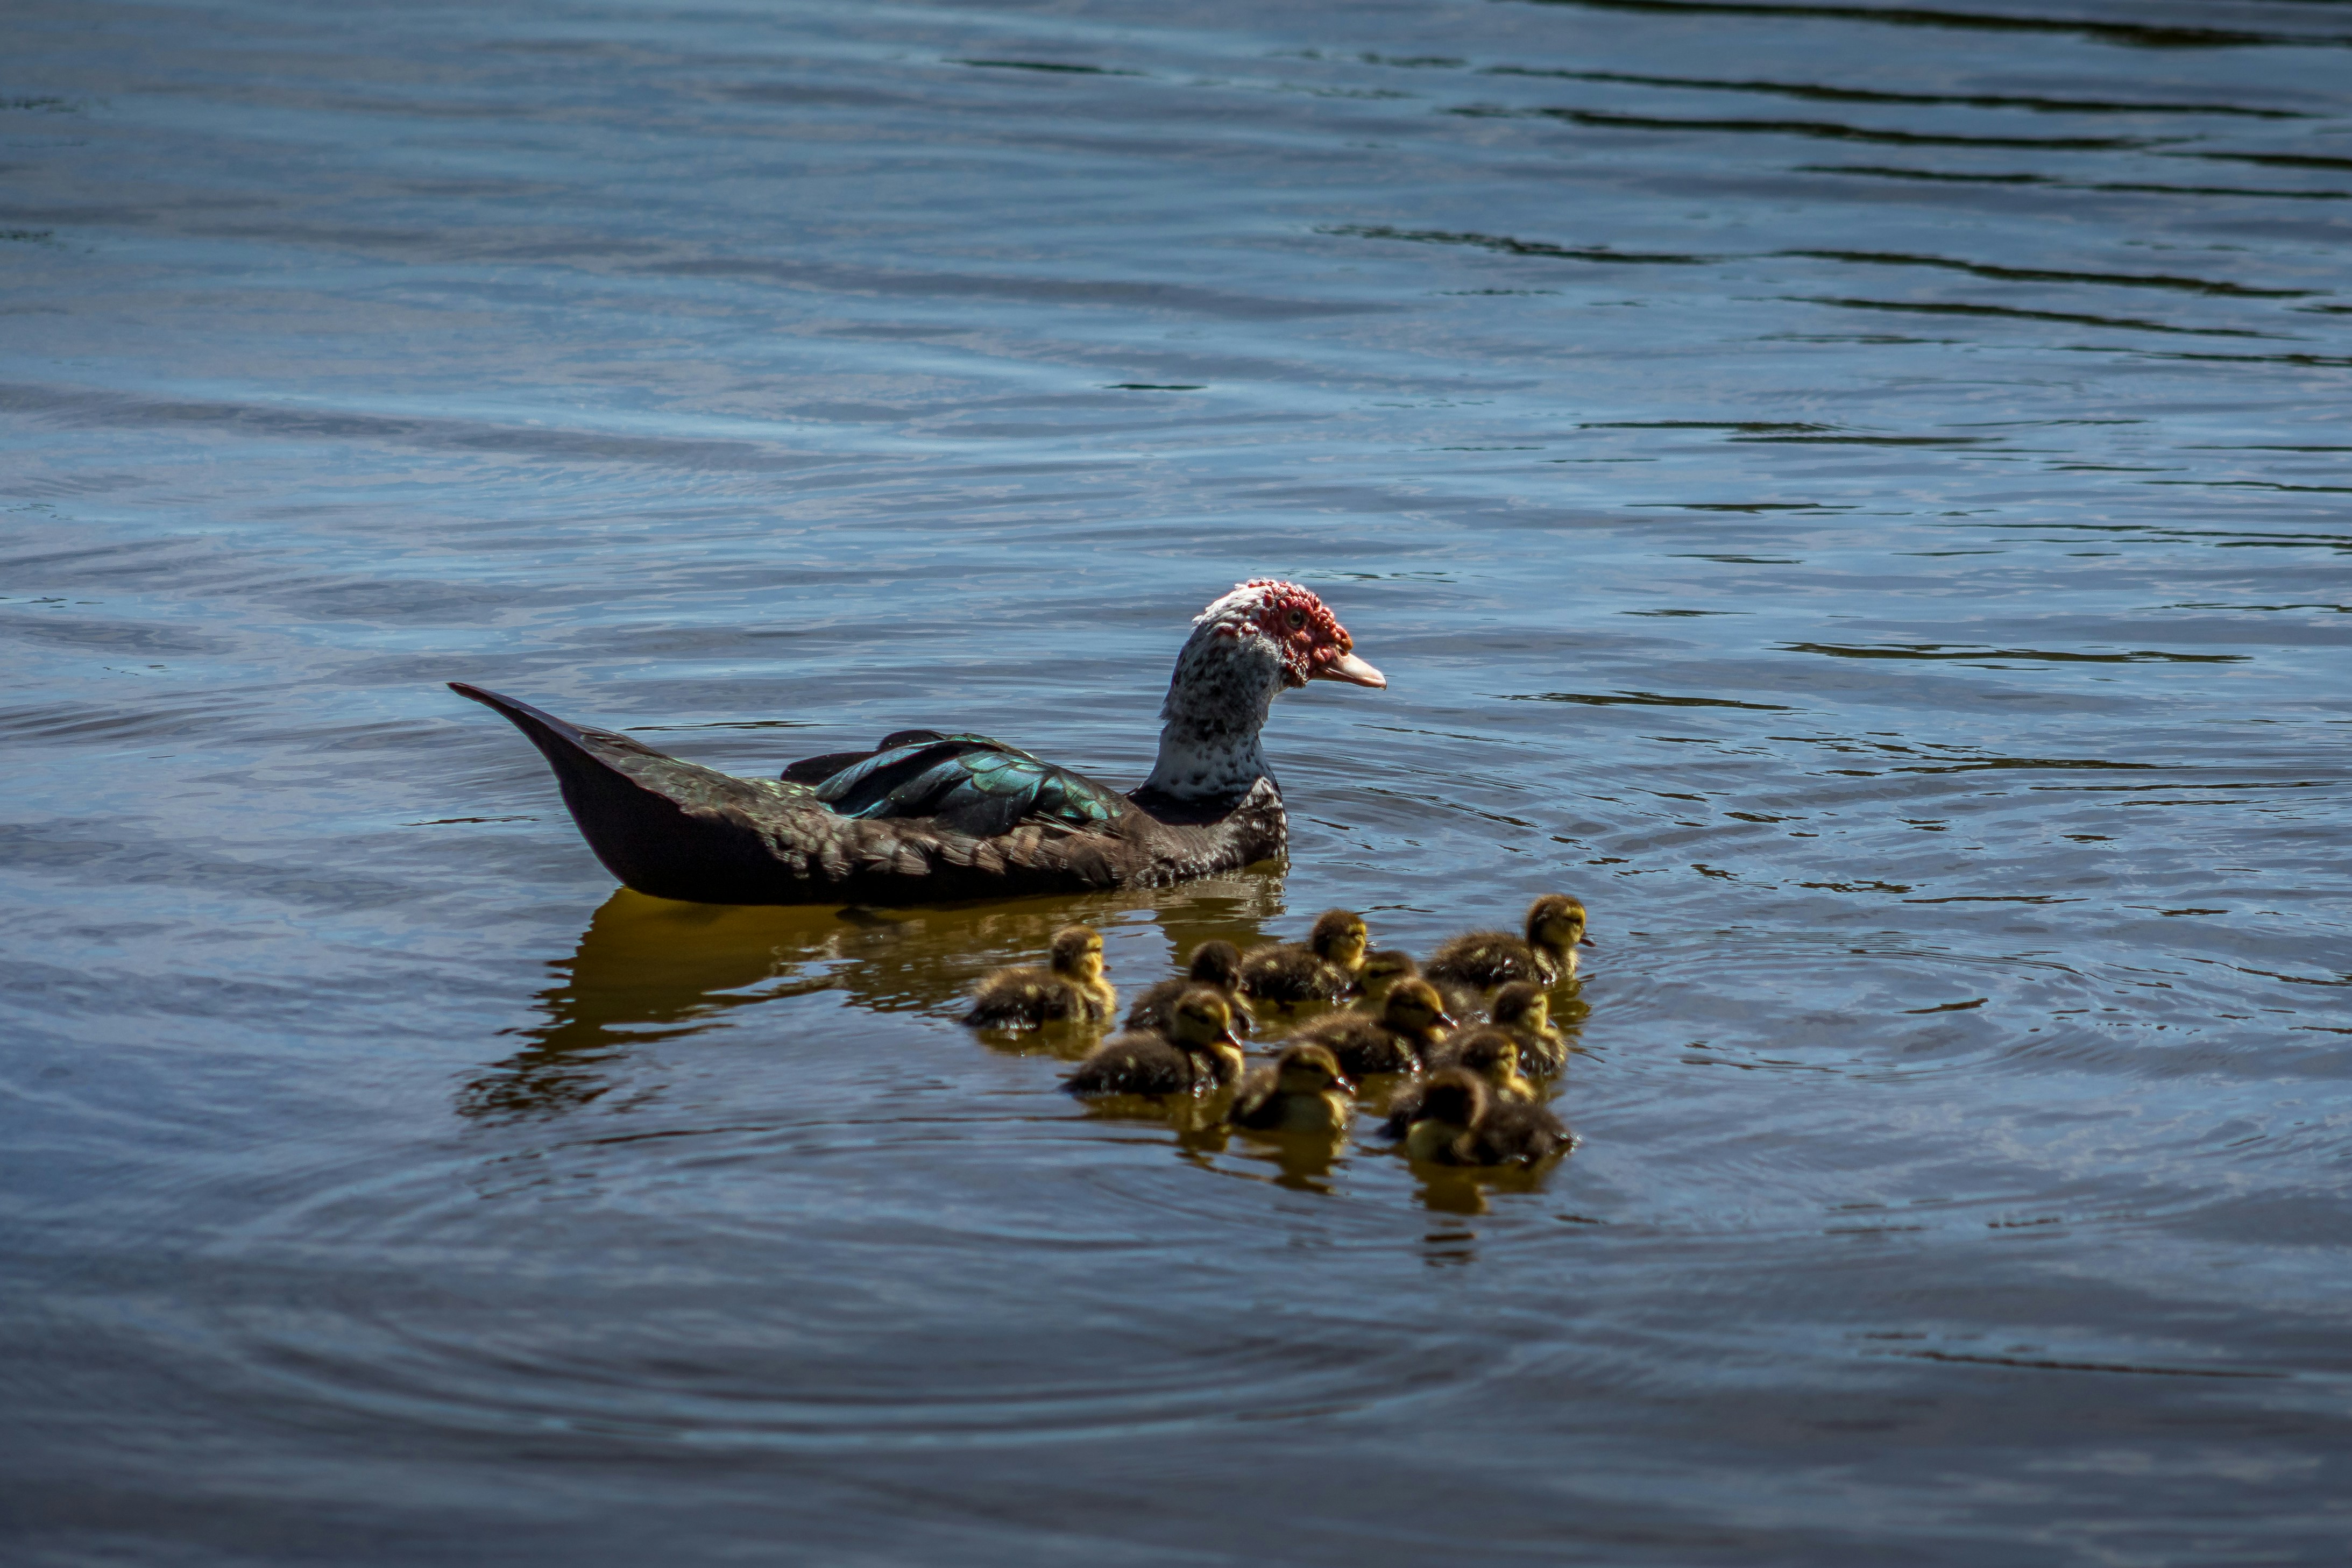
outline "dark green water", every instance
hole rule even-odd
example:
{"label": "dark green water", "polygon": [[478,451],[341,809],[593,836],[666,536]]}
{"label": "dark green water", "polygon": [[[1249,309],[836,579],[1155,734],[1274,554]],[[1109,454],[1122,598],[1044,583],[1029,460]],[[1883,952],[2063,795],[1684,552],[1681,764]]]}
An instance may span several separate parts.
{"label": "dark green water", "polygon": [[[1969,0],[1965,9],[1677,4],[350,5],[24,1],[0,16],[0,1547],[23,1563],[2255,1563],[2340,1562],[2352,1524],[2352,5]],[[950,1021],[975,976],[1037,950],[1070,904],[843,915],[667,905],[612,891],[521,739],[439,685],[465,677],[745,773],[924,723],[987,731],[1113,780],[1140,779],[1185,619],[1239,578],[1310,582],[1392,685],[1286,698],[1267,737],[1294,813],[1289,871],[1085,904],[1129,990],[1202,936],[1290,936],[1336,903],[1412,950],[1563,886],[1594,909],[1580,1061],[1560,1100],[1585,1142],[1542,1182],[1430,1189],[1368,1139],[1325,1171],[1072,1104],[1052,1055],[999,1050]]]}

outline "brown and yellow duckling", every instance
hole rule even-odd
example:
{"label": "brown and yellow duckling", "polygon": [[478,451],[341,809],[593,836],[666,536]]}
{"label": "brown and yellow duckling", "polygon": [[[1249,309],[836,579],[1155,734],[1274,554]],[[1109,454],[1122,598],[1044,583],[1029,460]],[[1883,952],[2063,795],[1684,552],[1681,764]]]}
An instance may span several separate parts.
{"label": "brown and yellow duckling", "polygon": [[1537,1164],[1569,1148],[1572,1140],[1568,1129],[1549,1110],[1538,1104],[1499,1099],[1492,1094],[1485,1082],[1465,1069],[1453,1068],[1435,1073],[1424,1087],[1404,1129],[1402,1148],[1409,1157],[1419,1163],[1463,1166],[1495,1166]]}
{"label": "brown and yellow duckling", "polygon": [[1333,1053],[1319,1044],[1286,1045],[1273,1064],[1254,1069],[1244,1080],[1226,1117],[1231,1124],[1253,1130],[1328,1135],[1345,1131],[1352,1120],[1353,1107],[1349,1096],[1353,1087]]}
{"label": "brown and yellow duckling", "polygon": [[1526,1056],[1512,1032],[1489,1023],[1457,1031],[1428,1054],[1425,1063],[1431,1071],[1460,1067],[1481,1078],[1499,1099],[1533,1102],[1539,1098],[1537,1087],[1523,1072]]}
{"label": "brown and yellow duckling", "polygon": [[1211,939],[1194,949],[1186,976],[1158,982],[1142,993],[1129,1009],[1124,1028],[1167,1033],[1171,1009],[1187,991],[1203,986],[1223,996],[1235,1011],[1239,1022],[1241,951],[1231,942]]}
{"label": "brown and yellow duckling", "polygon": [[1392,985],[1378,1018],[1354,1011],[1330,1013],[1313,1020],[1291,1035],[1291,1043],[1318,1045],[1330,1051],[1344,1071],[1351,1074],[1414,1073],[1421,1070],[1425,1052],[1438,1044],[1454,1023],[1436,989],[1417,977]]}
{"label": "brown and yellow duckling", "polygon": [[1213,989],[1197,987],[1184,993],[1171,1010],[1167,1034],[1129,1030],[1112,1037],[1082,1061],[1063,1085],[1071,1093],[1082,1095],[1181,1095],[1202,1092],[1234,1082],[1242,1074],[1244,1060],[1226,999]]}
{"label": "brown and yellow duckling", "polygon": [[1318,916],[1305,944],[1266,945],[1252,950],[1243,956],[1239,984],[1245,996],[1282,1005],[1316,1001],[1334,1002],[1357,988],[1357,974],[1364,963],[1370,933],[1361,916],[1350,911],[1333,909]]}
{"label": "brown and yellow duckling", "polygon": [[1359,1006],[1376,1013],[1381,1010],[1391,989],[1400,981],[1421,977],[1417,962],[1409,953],[1396,949],[1380,949],[1367,953],[1357,973],[1357,982],[1360,995]]}
{"label": "brown and yellow duckling", "polygon": [[1506,1030],[1518,1045],[1521,1066],[1533,1072],[1549,1078],[1567,1069],[1571,1051],[1564,1033],[1549,1020],[1549,998],[1542,988],[1529,982],[1511,982],[1496,992],[1492,1004],[1492,1027]]}
{"label": "brown and yellow duckling", "polygon": [[1579,945],[1588,943],[1586,911],[1579,900],[1555,893],[1536,899],[1527,913],[1524,938],[1497,931],[1475,932],[1446,941],[1424,968],[1424,977],[1485,991],[1512,982],[1530,982],[1549,990],[1575,974]]}
{"label": "brown and yellow duckling", "polygon": [[[1410,953],[1395,949],[1381,949],[1368,953],[1357,976],[1360,995],[1356,1006],[1376,1015],[1382,1010],[1388,992],[1400,981],[1414,978],[1428,979]],[[1447,1011],[1461,1016],[1477,1005],[1478,997],[1460,987],[1433,983]]]}
{"label": "brown and yellow duckling", "polygon": [[1116,1013],[1117,993],[1103,973],[1103,945],[1099,934],[1085,925],[1070,925],[1054,935],[1047,967],[1023,967],[999,970],[984,977],[963,1023],[978,1027],[1034,1028],[1051,1020],[1107,1021]]}
{"label": "brown and yellow duckling", "polygon": [[[1537,1086],[1520,1072],[1521,1060],[1517,1045],[1508,1033],[1491,1025],[1476,1025],[1457,1031],[1428,1054],[1425,1064],[1432,1073],[1455,1069],[1469,1071],[1486,1084],[1492,1099],[1534,1103],[1539,1097]],[[1391,1138],[1404,1138],[1417,1113],[1426,1083],[1406,1084],[1389,1101],[1383,1132]]]}

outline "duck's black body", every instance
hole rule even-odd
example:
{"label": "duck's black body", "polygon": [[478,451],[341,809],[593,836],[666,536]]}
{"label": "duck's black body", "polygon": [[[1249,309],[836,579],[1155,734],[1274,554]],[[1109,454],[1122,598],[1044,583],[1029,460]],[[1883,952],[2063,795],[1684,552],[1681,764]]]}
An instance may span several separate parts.
{"label": "duck's black body", "polygon": [[982,736],[909,729],[888,737],[874,750],[804,758],[775,779],[743,779],[667,756],[618,734],[580,727],[478,686],[451,682],[454,691],[499,710],[531,739],[557,773],[567,806],[600,861],[632,889],[673,899],[729,904],[910,904],[1159,885],[1231,871],[1286,853],[1287,817],[1258,743],[1272,697],[1318,678],[1381,687],[1381,673],[1351,653],[1352,641],[1317,596],[1297,585],[1264,579],[1236,587],[1194,620],[1163,703],[1160,755],[1150,778],[1125,793]]}
{"label": "duck's black body", "polygon": [[[477,686],[452,682],[452,689],[504,715],[535,744],[558,777],[566,805],[597,858],[617,879],[636,891],[671,899],[725,904],[851,903],[885,905],[1163,884],[1223,873],[1285,854],[1287,820],[1274,780],[1261,777],[1239,800],[1179,801],[1125,795],[1084,780],[1108,800],[1107,818],[1085,827],[1033,816],[999,833],[977,835],[933,817],[853,817],[837,814],[803,778],[746,779],[665,755],[623,735],[572,724],[528,705]],[[839,759],[847,767],[877,754],[855,753]]]}

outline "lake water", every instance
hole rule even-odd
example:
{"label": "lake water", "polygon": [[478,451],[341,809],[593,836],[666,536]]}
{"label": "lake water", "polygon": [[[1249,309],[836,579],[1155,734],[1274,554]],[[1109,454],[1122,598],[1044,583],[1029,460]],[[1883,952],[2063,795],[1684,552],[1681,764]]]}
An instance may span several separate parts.
{"label": "lake water", "polygon": [[[18,1],[0,78],[0,616],[8,795],[0,840],[0,1535],[12,1563],[2226,1563],[2341,1562],[2352,1526],[2352,5],[1954,0],[1952,8],[1684,3],[391,5]],[[743,773],[920,724],[983,730],[1120,783],[1141,778],[1186,618],[1239,578],[1279,573],[1316,587],[1392,686],[1289,696],[1267,733],[1294,816],[1290,867],[1144,895],[886,913],[677,906],[613,890],[522,738],[440,685],[462,677]],[[1336,904],[1414,952],[1561,887],[1595,915],[1565,1112],[1583,1143],[1542,1179],[1430,1186],[1367,1136],[1328,1167],[1072,1103],[1054,1051],[978,1040],[952,1020],[973,979],[1086,914],[1130,992],[1204,936],[1289,936]]]}

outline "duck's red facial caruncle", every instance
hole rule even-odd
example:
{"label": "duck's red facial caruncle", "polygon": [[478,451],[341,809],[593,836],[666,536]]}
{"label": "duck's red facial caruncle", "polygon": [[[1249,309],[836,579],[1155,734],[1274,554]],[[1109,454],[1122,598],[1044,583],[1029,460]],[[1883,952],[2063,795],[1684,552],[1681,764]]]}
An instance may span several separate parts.
{"label": "duck's red facial caruncle", "polygon": [[1300,585],[1278,580],[1255,580],[1240,586],[1233,598],[1247,597],[1248,620],[1255,631],[1274,641],[1281,650],[1285,685],[1295,690],[1312,679],[1328,679],[1375,688],[1386,687],[1385,678],[1379,670],[1352,653],[1352,639],[1316,594]]}

